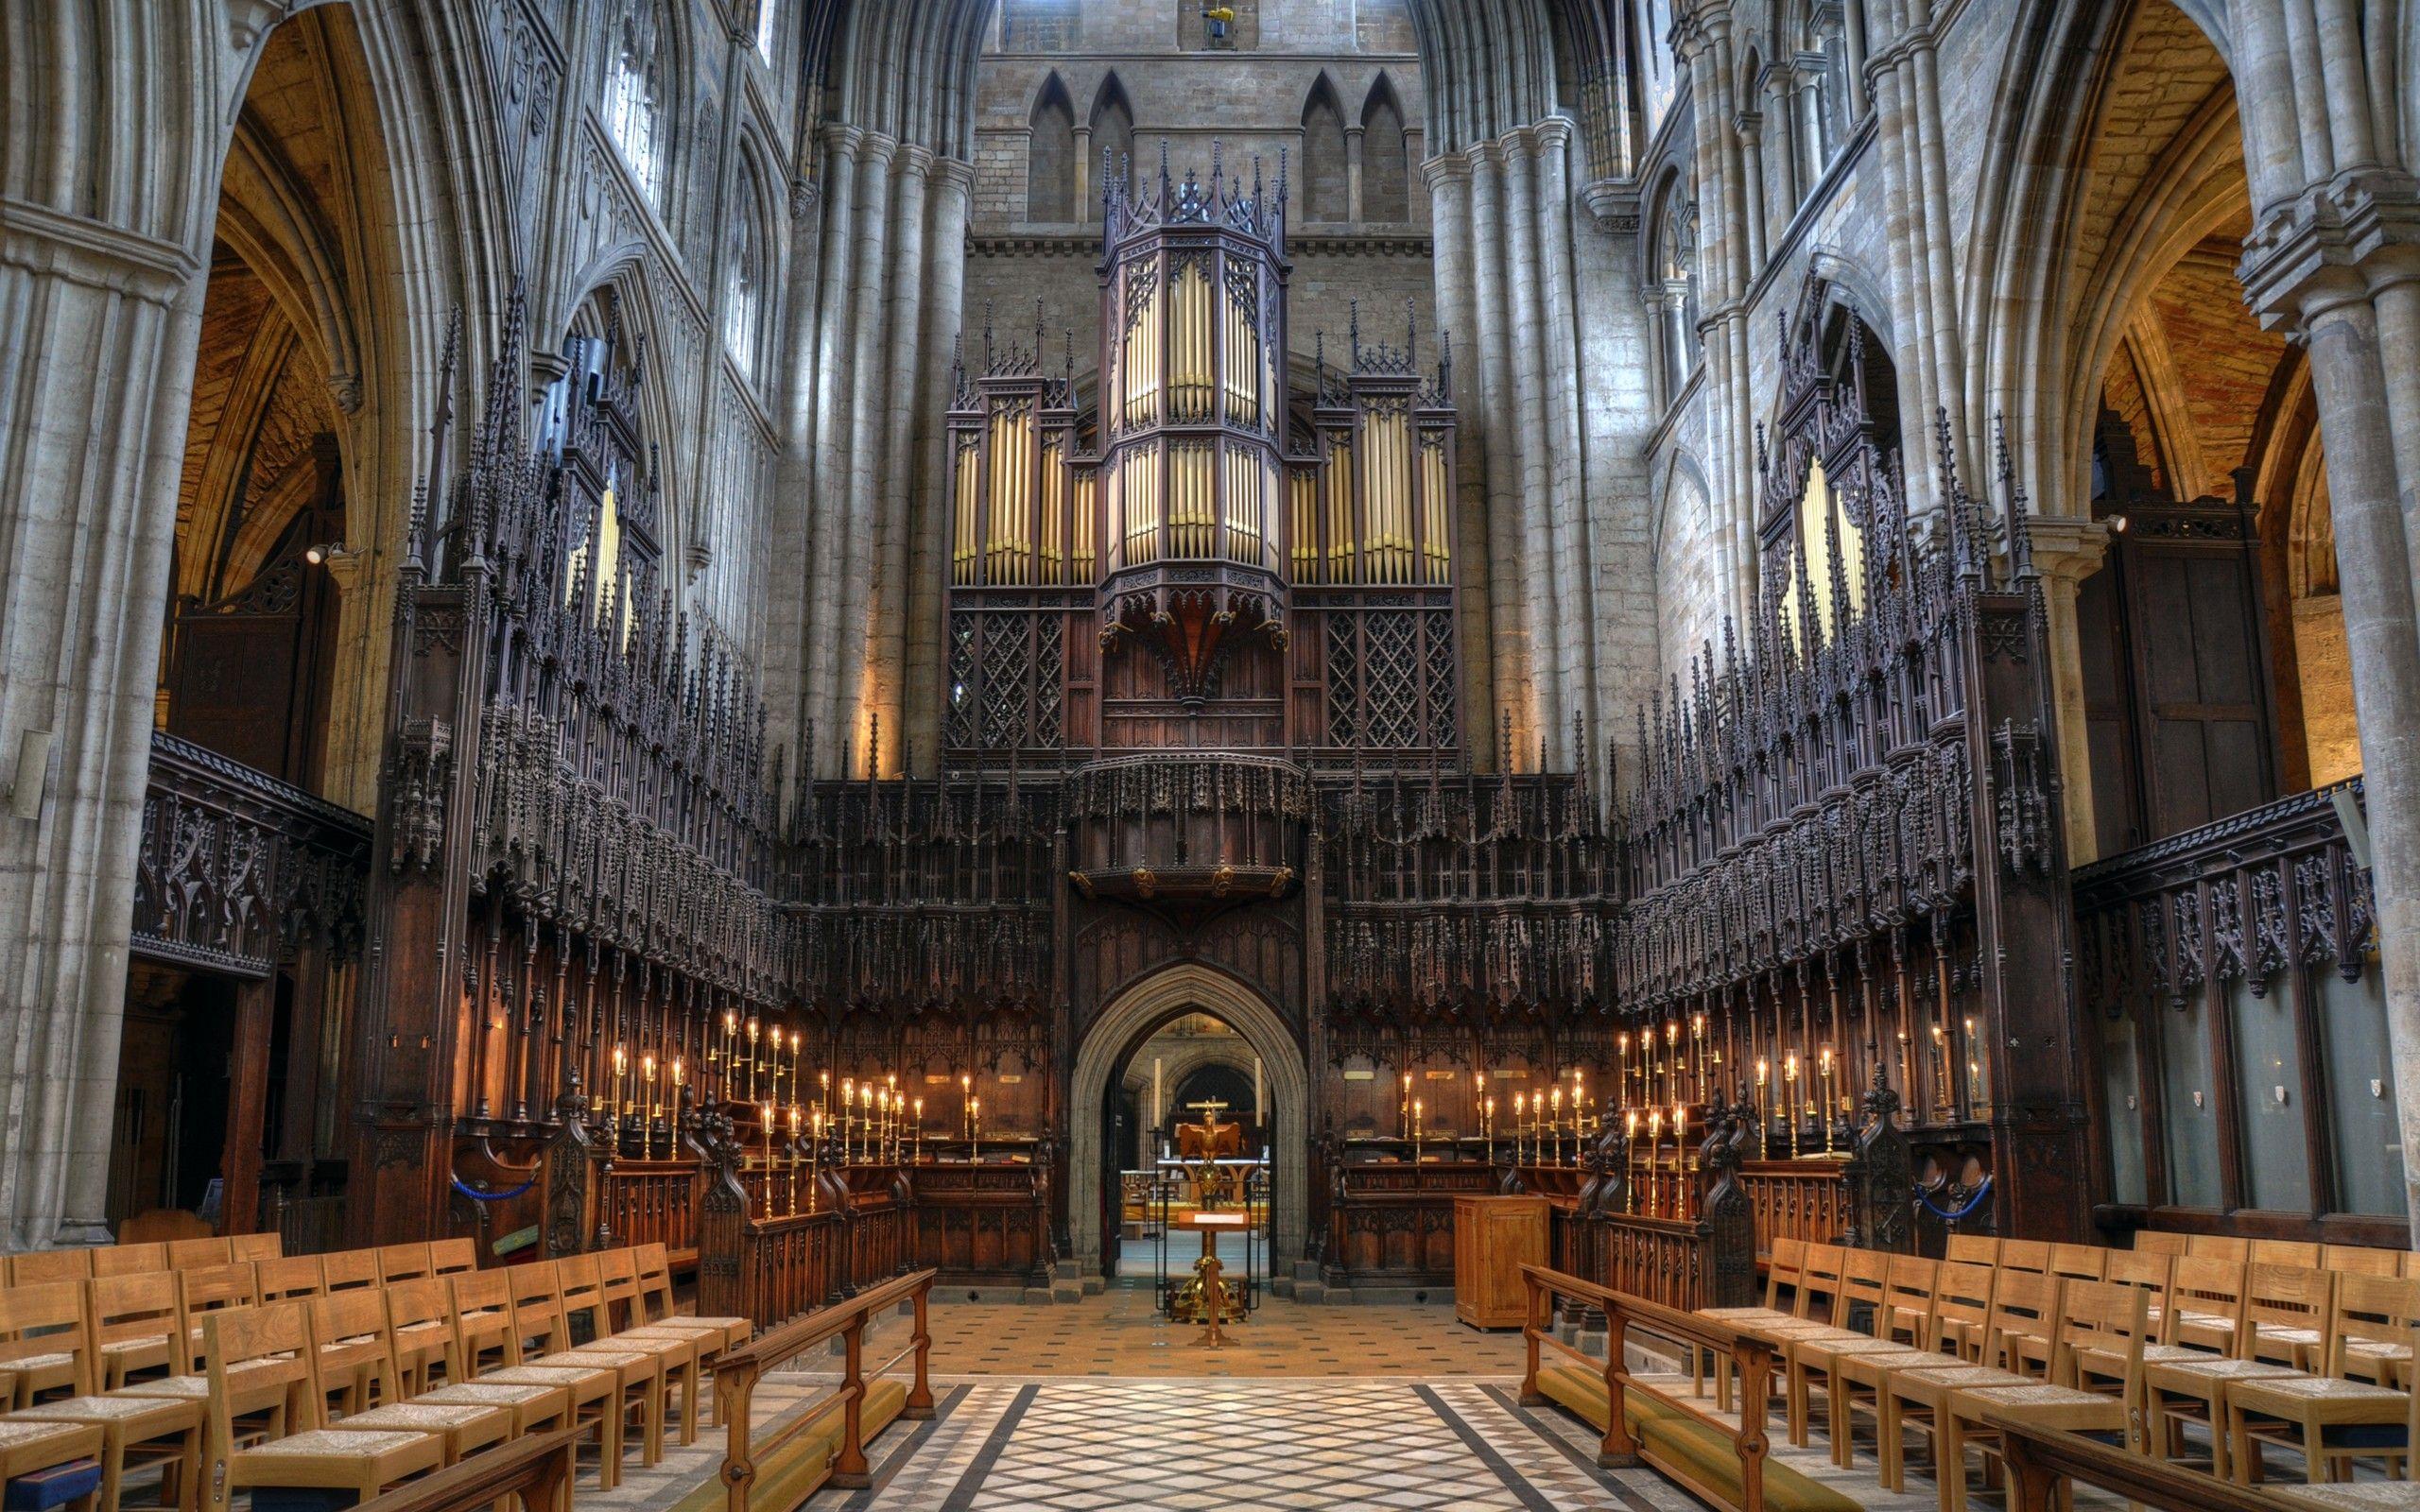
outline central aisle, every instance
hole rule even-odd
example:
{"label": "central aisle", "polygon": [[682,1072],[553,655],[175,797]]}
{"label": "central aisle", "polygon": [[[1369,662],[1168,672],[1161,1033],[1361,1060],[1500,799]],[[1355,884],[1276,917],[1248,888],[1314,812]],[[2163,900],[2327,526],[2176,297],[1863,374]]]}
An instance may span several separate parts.
{"label": "central aisle", "polygon": [[919,1444],[892,1446],[872,1497],[818,1496],[810,1508],[847,1506],[868,1512],[1108,1512],[1113,1509],[1322,1512],[1376,1508],[1557,1512],[1585,1508],[1678,1512],[1695,1504],[1647,1475],[1616,1479],[1590,1464],[1582,1445],[1539,1416],[1518,1410],[1509,1385],[1381,1380],[1271,1381],[1052,1381],[974,1382],[946,1389],[941,1416]]}

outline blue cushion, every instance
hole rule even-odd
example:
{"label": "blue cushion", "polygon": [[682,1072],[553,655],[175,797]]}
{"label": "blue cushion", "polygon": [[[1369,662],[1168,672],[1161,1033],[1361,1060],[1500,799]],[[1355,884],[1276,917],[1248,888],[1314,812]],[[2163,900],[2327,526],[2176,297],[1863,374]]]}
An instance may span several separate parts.
{"label": "blue cushion", "polygon": [[9,1480],[0,1503],[7,1512],[47,1512],[98,1490],[102,1473],[97,1460],[80,1459]]}

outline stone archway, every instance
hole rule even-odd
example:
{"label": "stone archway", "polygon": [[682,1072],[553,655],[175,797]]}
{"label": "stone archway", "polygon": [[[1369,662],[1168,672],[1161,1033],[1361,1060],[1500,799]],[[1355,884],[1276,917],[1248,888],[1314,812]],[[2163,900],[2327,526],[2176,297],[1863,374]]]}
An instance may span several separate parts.
{"label": "stone archway", "polygon": [[1278,1012],[1256,992],[1230,975],[1198,963],[1172,965],[1126,988],[1099,1015],[1079,1047],[1072,1077],[1068,1209],[1073,1256],[1084,1274],[1094,1274],[1101,1264],[1101,1125],[1110,1083],[1134,1050],[1167,1021],[1187,1010],[1207,1012],[1233,1027],[1262,1059],[1274,1116],[1271,1275],[1287,1276],[1303,1257],[1307,1226],[1309,1079],[1302,1052]]}

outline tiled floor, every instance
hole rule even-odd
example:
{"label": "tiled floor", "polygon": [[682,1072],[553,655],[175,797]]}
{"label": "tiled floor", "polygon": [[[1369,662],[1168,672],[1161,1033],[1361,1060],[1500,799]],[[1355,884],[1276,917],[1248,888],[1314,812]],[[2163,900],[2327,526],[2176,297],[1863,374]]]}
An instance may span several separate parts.
{"label": "tiled floor", "polygon": [[1228,1330],[1229,1346],[1216,1350],[1196,1347],[1200,1328],[1171,1324],[1157,1314],[1147,1286],[1115,1288],[1077,1304],[1037,1307],[936,1301],[932,1307],[933,1371],[941,1375],[1095,1376],[1162,1378],[1172,1376],[1359,1376],[1410,1374],[1426,1379],[1520,1374],[1525,1354],[1518,1332],[1482,1332],[1457,1323],[1450,1306],[1327,1306],[1268,1297],[1249,1321]]}

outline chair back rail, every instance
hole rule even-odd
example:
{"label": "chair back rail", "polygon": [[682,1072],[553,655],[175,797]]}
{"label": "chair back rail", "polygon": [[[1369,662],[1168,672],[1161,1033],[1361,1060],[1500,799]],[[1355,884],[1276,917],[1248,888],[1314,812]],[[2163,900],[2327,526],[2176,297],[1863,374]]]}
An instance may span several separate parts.
{"label": "chair back rail", "polygon": [[[869,1382],[911,1356],[913,1376],[902,1415],[909,1418],[930,1417],[933,1405],[927,1368],[930,1344],[927,1305],[935,1270],[925,1269],[904,1275],[773,1330],[721,1357],[714,1372],[717,1412],[727,1428],[728,1443],[722,1472],[729,1512],[750,1512],[752,1489],[762,1469],[784,1447],[837,1411],[844,1417],[832,1465],[832,1485],[863,1486],[870,1481],[862,1412]],[[752,1420],[752,1395],[763,1376],[837,1337],[844,1342],[844,1376],[832,1394],[760,1435]],[[867,1324],[904,1302],[913,1304],[913,1332],[907,1347],[870,1370],[862,1349]]]}

